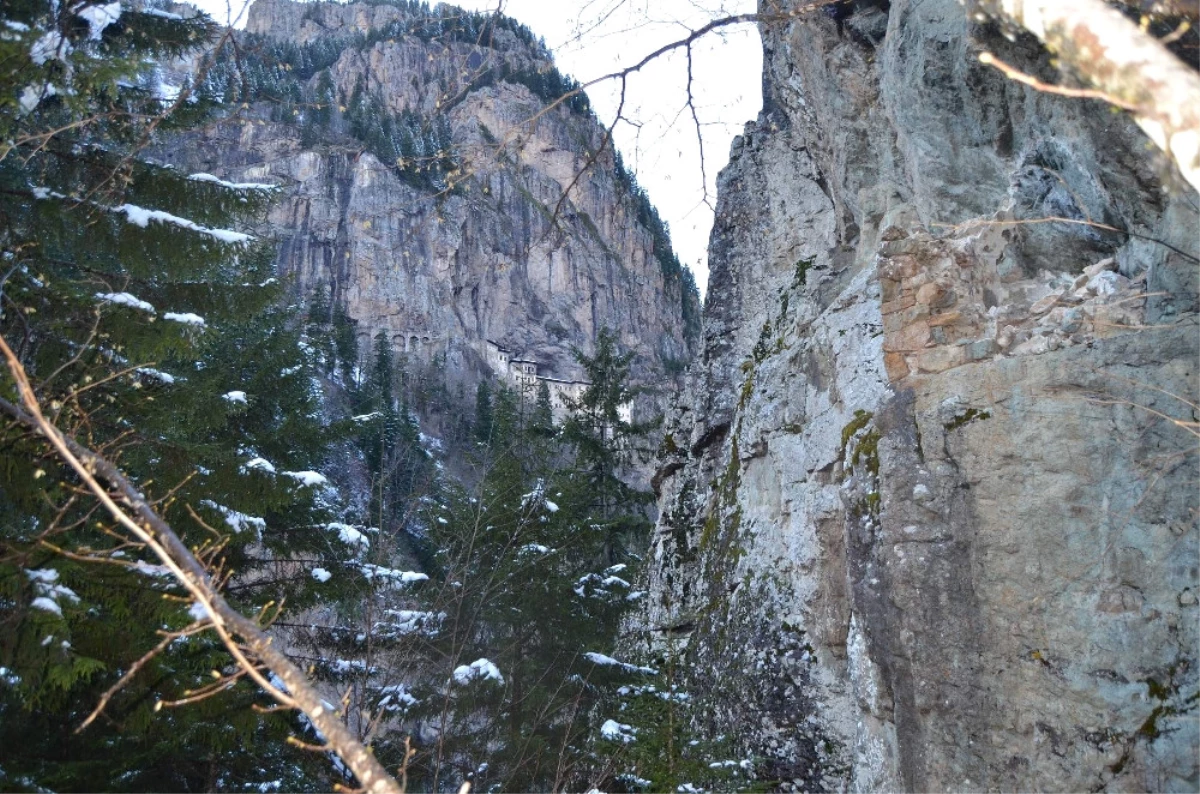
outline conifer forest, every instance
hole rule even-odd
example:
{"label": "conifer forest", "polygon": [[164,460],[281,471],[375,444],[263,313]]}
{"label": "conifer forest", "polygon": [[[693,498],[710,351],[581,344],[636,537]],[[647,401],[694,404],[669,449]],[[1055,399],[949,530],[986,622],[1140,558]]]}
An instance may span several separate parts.
{"label": "conifer forest", "polygon": [[[300,670],[327,709],[387,773],[384,790],[527,790],[668,785],[704,757],[676,715],[688,702],[667,671],[615,658],[618,624],[642,594],[634,588],[653,516],[652,496],[634,474],[654,450],[655,418],[622,412],[643,390],[630,377],[632,355],[607,328],[571,357],[585,387],[553,406],[549,390],[496,378],[452,379],[444,358],[406,355],[386,332],[364,330],[328,282],[303,290],[275,265],[277,241],[259,231],[280,187],[186,172],[162,160],[163,143],[244,111],[293,129],[303,147],[351,146],[371,154],[433,205],[467,178],[444,113],[392,112],[360,76],[348,90],[336,88],[329,71],[341,56],[399,36],[422,42],[487,42],[501,29],[544,64],[550,56],[529,30],[509,18],[402,0],[388,26],[303,44],[226,31],[193,9],[136,2],[67,3],[20,0],[0,10],[3,281],[0,453],[0,789],[30,791],[292,791],[352,789],[368,781],[302,706],[282,675],[205,599],[211,591],[251,622]],[[665,277],[687,280],[676,319],[698,325],[696,292],[646,194],[617,160],[616,177],[633,214],[646,226]],[[502,62],[474,73],[466,92],[507,80],[549,103],[579,87],[553,69]],[[586,93],[566,100],[566,111],[590,119]],[[183,85],[164,85],[164,68],[187,63]],[[163,550],[159,524],[177,537],[181,551]],[[427,435],[432,415],[452,416]]]}
{"label": "conifer forest", "polygon": [[[236,28],[172,0],[3,0],[0,16],[0,792],[587,792],[1080,790],[1195,791],[1200,784],[1200,380],[1200,11],[1192,0],[761,0],[754,14],[720,10],[595,82],[566,74],[535,29],[505,14],[415,0],[254,0]],[[705,301],[615,129],[639,127],[625,93],[659,57],[684,70],[675,121],[692,130],[714,185]],[[703,144],[709,119],[692,71],[702,40],[742,25],[762,38],[762,112],[731,139],[728,165]],[[602,82],[620,87],[615,121],[594,90]]]}

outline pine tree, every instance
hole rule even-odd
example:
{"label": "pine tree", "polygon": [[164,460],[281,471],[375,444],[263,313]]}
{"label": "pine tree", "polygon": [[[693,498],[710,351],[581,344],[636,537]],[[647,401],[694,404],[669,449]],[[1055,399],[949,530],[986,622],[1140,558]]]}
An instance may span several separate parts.
{"label": "pine tree", "polygon": [[481,379],[477,387],[475,409],[475,437],[478,442],[484,444],[490,444],[493,436],[493,412],[491,390],[490,383],[485,379]]}
{"label": "pine tree", "polygon": [[532,433],[549,438],[554,434],[554,428],[553,409],[549,387],[545,381],[539,381],[536,400],[532,415],[530,429]]}
{"label": "pine tree", "polygon": [[[408,607],[420,614],[441,616],[432,630],[423,630],[403,654],[410,670],[406,692],[415,699],[406,709],[407,724],[427,726],[410,769],[410,781],[421,787],[452,787],[467,779],[480,789],[529,790],[587,788],[604,776],[609,756],[622,754],[623,743],[604,740],[599,729],[615,712],[619,685],[648,682],[649,670],[610,658],[621,614],[638,598],[631,588],[638,558],[627,548],[644,537],[643,497],[603,479],[619,477],[626,452],[612,446],[636,438],[639,428],[620,418],[633,391],[627,384],[630,357],[617,355],[612,337],[606,334],[585,366],[596,379],[578,403],[589,413],[567,418],[579,440],[554,434],[548,388],[528,407],[511,389],[478,387],[476,427],[488,427],[488,443],[475,446],[482,478],[476,488],[439,493],[440,507],[425,524],[436,561],[427,569],[434,580]],[[614,545],[614,532],[625,542]]]}
{"label": "pine tree", "polygon": [[593,518],[606,532],[605,555],[610,564],[617,564],[627,556],[630,546],[642,545],[649,523],[641,508],[650,501],[650,495],[632,488],[623,477],[638,451],[635,444],[644,439],[653,425],[634,423],[626,415],[641,390],[628,384],[633,354],[619,354],[615,336],[605,327],[598,335],[594,355],[589,356],[576,348],[575,354],[590,383],[579,399],[566,401],[572,412],[564,423],[562,434],[565,442],[573,449],[577,476],[572,484],[584,500],[589,498]]}
{"label": "pine tree", "polygon": [[[216,28],[206,16],[180,19],[112,4],[19,1],[0,7],[0,265],[3,279],[0,332],[17,353],[52,421],[117,463],[203,558],[231,573],[226,595],[244,608],[311,604],[322,587],[310,570],[345,551],[327,531],[316,497],[324,479],[314,471],[327,444],[295,321],[283,308],[266,246],[228,227],[264,207],[270,191],[176,172],[142,160],[138,150],[156,134],[195,122],[214,102],[203,94],[172,103],[157,98],[147,63],[210,42]],[[248,786],[279,778],[290,789],[324,777],[322,758],[286,748],[285,739],[297,727],[288,716],[258,714],[249,707],[263,699],[251,685],[214,680],[210,673],[227,669],[230,657],[211,635],[184,636],[165,645],[108,702],[99,719],[80,733],[74,732],[124,671],[193,618],[170,579],[87,498],[36,438],[5,419],[0,424],[0,655],[7,685],[0,689],[0,740],[6,748],[0,779],[4,788],[183,790]],[[0,381],[0,397],[12,403],[16,396],[6,370]]]}

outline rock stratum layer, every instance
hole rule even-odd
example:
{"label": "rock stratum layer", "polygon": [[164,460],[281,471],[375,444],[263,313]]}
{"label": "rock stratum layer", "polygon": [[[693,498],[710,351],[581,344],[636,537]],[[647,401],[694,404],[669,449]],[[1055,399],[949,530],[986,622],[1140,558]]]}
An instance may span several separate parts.
{"label": "rock stratum layer", "polygon": [[[510,72],[531,83],[554,70],[546,50],[503,24],[476,38],[424,24],[429,8],[258,0],[249,8],[247,32],[240,44],[246,68],[231,75],[230,86],[257,79],[260,90],[233,116],[198,133],[175,139],[167,148],[166,160],[242,182],[272,183],[283,187],[261,231],[279,240],[278,265],[303,295],[328,288],[356,323],[361,351],[382,330],[412,362],[443,358],[447,371],[470,382],[496,369],[488,363],[488,340],[538,365],[538,375],[568,380],[581,376],[572,349],[589,351],[600,328],[612,328],[624,348],[637,354],[634,373],[644,383],[681,371],[698,329],[698,299],[689,274],[681,273],[663,233],[657,237],[637,215],[650,205],[634,196],[609,147],[600,152],[604,132],[592,114],[562,104],[551,108]],[[381,102],[366,127],[388,114],[401,125],[443,124],[450,137],[440,152],[425,140],[404,168],[384,161],[350,131],[349,115],[356,92]],[[286,54],[288,72],[324,56],[329,63],[289,89],[276,62]],[[456,163],[436,177],[423,177],[450,156]],[[257,63],[250,57],[263,48],[275,48]],[[288,90],[304,92],[302,99],[284,97]],[[317,114],[324,126],[311,132]]]}
{"label": "rock stratum layer", "polygon": [[854,16],[804,13],[782,22],[774,5],[764,24],[766,108],[733,145],[732,161],[721,177],[701,356],[670,422],[656,482],[661,512],[651,551],[648,594],[628,641],[677,656],[712,734],[726,733],[758,760],[758,776],[788,790],[1195,790],[1198,784],[1197,523],[1197,196],[1179,185],[1163,188],[1162,167],[1131,120],[1099,103],[1038,93],[977,62],[980,48],[1051,82],[1050,57],[1031,39],[1008,40],[996,26],[971,20],[957,0],[862,3]]}

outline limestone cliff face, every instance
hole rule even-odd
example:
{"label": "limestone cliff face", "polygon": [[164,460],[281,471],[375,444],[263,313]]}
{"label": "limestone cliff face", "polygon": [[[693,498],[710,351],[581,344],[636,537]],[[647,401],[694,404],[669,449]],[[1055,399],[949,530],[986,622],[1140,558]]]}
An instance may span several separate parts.
{"label": "limestone cliff face", "polygon": [[819,12],[764,26],[766,109],[734,144],[732,162],[721,176],[702,352],[671,422],[657,476],[661,514],[651,549],[650,589],[630,638],[661,654],[679,653],[713,733],[728,733],[759,759],[759,775],[786,788],[853,790],[1195,790],[1198,782],[1198,569],[1196,391],[1200,328],[1197,312],[1197,195],[1174,185],[1165,192],[1151,150],[1132,122],[1102,105],[1036,93],[977,63],[979,47],[1049,80],[1055,75],[1038,46],[969,20],[958,0],[894,0],[840,20]]}
{"label": "limestone cliff face", "polygon": [[[635,373],[644,382],[659,381],[689,358],[694,335],[685,328],[684,310],[699,318],[696,292],[663,265],[652,234],[636,217],[638,209],[617,176],[610,149],[591,162],[603,139],[596,119],[562,105],[549,110],[526,86],[500,79],[472,83],[485,68],[541,74],[552,68],[547,55],[501,27],[479,42],[393,33],[367,38],[411,13],[395,6],[258,0],[249,10],[248,31],[278,42],[338,42],[338,56],[327,69],[332,85],[331,134],[306,143],[302,124],[271,121],[270,103],[252,103],[237,116],[171,146],[170,159],[191,168],[243,181],[270,182],[283,187],[263,231],[279,240],[278,264],[304,294],[329,285],[357,323],[361,348],[381,330],[413,361],[444,355],[447,369],[469,380],[488,373],[487,340],[538,364],[538,374],[570,380],[580,375],[571,349],[588,350],[602,326],[617,332],[624,347],[637,353]],[[457,164],[451,191],[418,185],[344,133],[346,105],[357,87],[383,101],[386,112],[447,120]],[[309,92],[321,80],[315,73],[304,85]]]}

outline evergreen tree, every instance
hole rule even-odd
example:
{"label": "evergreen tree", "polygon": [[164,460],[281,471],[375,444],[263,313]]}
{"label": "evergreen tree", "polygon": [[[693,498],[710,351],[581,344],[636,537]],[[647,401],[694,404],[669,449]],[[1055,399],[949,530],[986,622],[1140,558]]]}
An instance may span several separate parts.
{"label": "evergreen tree", "polygon": [[563,440],[573,449],[577,474],[571,485],[590,501],[592,516],[598,526],[603,526],[606,535],[605,556],[611,565],[620,562],[627,556],[630,546],[641,545],[649,525],[642,508],[650,501],[650,496],[631,487],[622,478],[637,451],[637,443],[647,435],[653,425],[633,423],[627,416],[640,389],[629,384],[629,372],[633,354],[619,354],[615,336],[606,327],[598,334],[594,356],[588,356],[576,348],[575,354],[590,383],[580,398],[568,401],[571,412],[563,427]]}
{"label": "evergreen tree", "polygon": [[545,381],[539,381],[536,401],[531,420],[531,431],[536,435],[547,437],[553,436],[554,430],[553,410],[549,388]]}
{"label": "evergreen tree", "polygon": [[475,418],[475,437],[478,442],[484,444],[490,444],[493,436],[493,410],[490,383],[485,379],[481,379],[476,389]]}
{"label": "evergreen tree", "polygon": [[[619,685],[646,683],[653,671],[610,658],[621,614],[638,598],[630,589],[638,561],[630,546],[646,537],[641,495],[615,486],[626,449],[641,429],[620,418],[634,390],[627,385],[629,357],[618,355],[607,333],[585,365],[594,381],[578,403],[587,413],[566,419],[577,439],[554,435],[549,391],[542,387],[531,407],[509,388],[478,387],[476,427],[486,426],[488,443],[476,447],[482,479],[474,490],[444,489],[430,501],[439,504],[425,524],[436,557],[428,570],[435,582],[406,605],[410,613],[434,617],[397,656],[409,668],[405,692],[413,699],[404,712],[407,726],[426,726],[409,769],[411,783],[422,788],[452,787],[468,779],[479,789],[530,790],[587,788],[606,776],[611,756],[624,754],[624,743],[604,740],[600,729],[616,712]],[[388,734],[381,743],[395,742],[397,734]]]}
{"label": "evergreen tree", "polygon": [[[16,352],[53,422],[118,464],[155,504],[155,508],[209,564],[230,574],[225,595],[250,613],[284,602],[301,607],[325,593],[312,568],[345,555],[343,546],[323,528],[318,467],[326,442],[296,324],[279,306],[281,287],[272,276],[270,250],[229,227],[264,207],[270,191],[154,166],[138,156],[154,132],[190,125],[213,103],[203,94],[175,104],[158,99],[146,64],[208,42],[216,29],[204,15],[185,20],[111,4],[20,1],[0,6],[0,122],[0,333]],[[0,786],[62,790],[242,788],[278,779],[289,789],[325,779],[323,759],[286,747],[286,736],[300,727],[284,714],[258,714],[250,706],[264,699],[251,685],[210,675],[228,669],[229,655],[211,634],[174,635],[196,619],[170,578],[101,511],[43,445],[7,418],[0,421],[0,656],[6,683],[0,690]],[[138,673],[112,694],[98,720],[76,732],[105,692],[133,669]],[[17,400],[7,368],[0,378],[0,398]]]}

